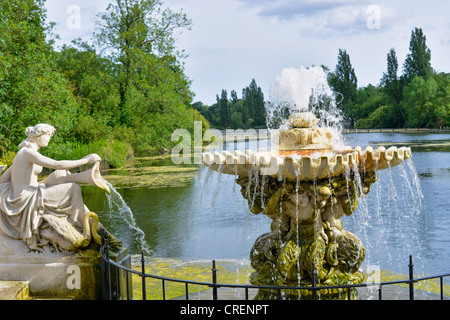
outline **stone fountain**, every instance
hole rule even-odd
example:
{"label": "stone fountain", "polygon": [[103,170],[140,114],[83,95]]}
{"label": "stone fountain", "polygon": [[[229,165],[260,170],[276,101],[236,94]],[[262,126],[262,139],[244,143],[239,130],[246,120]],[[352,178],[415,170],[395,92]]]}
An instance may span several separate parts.
{"label": "stone fountain", "polygon": [[[236,183],[240,185],[242,196],[247,199],[251,212],[255,214],[264,214],[271,218],[271,231],[258,237],[250,252],[251,265],[255,270],[251,276],[250,282],[255,285],[298,286],[312,286],[313,275],[318,286],[361,284],[365,277],[358,270],[365,257],[365,247],[358,237],[344,229],[340,218],[345,215],[350,216],[356,210],[359,198],[369,193],[371,185],[376,181],[376,171],[396,166],[412,156],[410,148],[382,147],[375,150],[369,146],[364,150],[360,147],[339,147],[333,143],[334,133],[329,127],[318,127],[319,120],[312,112],[298,112],[292,114],[286,121],[283,129],[279,130],[273,139],[279,150],[256,152],[247,149],[244,153],[240,151],[207,152],[202,154],[202,162],[211,169],[222,173],[236,176]],[[311,299],[311,291],[283,290],[282,294],[285,299]],[[343,295],[338,289],[320,290],[320,299],[337,299]],[[276,299],[278,294],[275,290],[260,289],[255,299]],[[356,298],[357,291],[350,293]]]}

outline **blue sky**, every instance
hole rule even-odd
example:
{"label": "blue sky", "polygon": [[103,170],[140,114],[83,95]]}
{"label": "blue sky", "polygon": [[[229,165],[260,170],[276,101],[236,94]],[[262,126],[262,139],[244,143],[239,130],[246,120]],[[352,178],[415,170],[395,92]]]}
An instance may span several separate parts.
{"label": "blue sky", "polygon": [[[284,68],[297,68],[323,64],[334,70],[339,48],[345,49],[349,53],[360,87],[369,84],[377,85],[386,69],[386,56],[390,48],[396,48],[400,69],[408,52],[411,32],[415,27],[421,27],[427,38],[427,44],[431,51],[432,65],[437,71],[450,72],[450,20],[448,16],[450,1],[362,0],[208,0],[164,0],[164,5],[176,11],[182,9],[193,22],[192,30],[184,30],[178,37],[178,48],[186,51],[189,55],[184,61],[187,76],[192,80],[192,89],[196,94],[195,101],[211,104],[215,102],[215,97],[223,89],[236,91],[240,98],[242,89],[254,78],[267,98],[272,84]],[[75,38],[90,39],[94,31],[94,19],[96,14],[105,10],[110,0],[46,0],[48,21],[57,22],[55,31],[61,38],[57,45],[68,43]]]}

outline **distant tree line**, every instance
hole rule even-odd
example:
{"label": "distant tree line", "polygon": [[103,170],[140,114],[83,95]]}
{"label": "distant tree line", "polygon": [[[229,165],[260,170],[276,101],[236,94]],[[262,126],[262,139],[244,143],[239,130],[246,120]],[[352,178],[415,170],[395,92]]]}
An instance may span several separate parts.
{"label": "distant tree line", "polygon": [[355,72],[351,64],[349,54],[344,49],[339,49],[338,60],[335,70],[328,73],[328,81],[330,86],[338,95],[338,106],[342,111],[345,117],[347,128],[401,128],[405,127],[430,128],[437,128],[450,125],[450,74],[442,72],[438,73],[431,67],[431,53],[426,44],[426,38],[421,28],[416,27],[411,33],[409,51],[403,65],[403,72],[399,76],[399,67],[395,48],[391,48],[387,55],[387,70],[383,74],[379,85],[375,86],[370,84],[365,87],[358,87]]}
{"label": "distant tree line", "polygon": [[[344,126],[348,128],[437,128],[450,126],[450,74],[442,72],[438,73],[431,67],[431,53],[426,44],[426,38],[421,28],[416,27],[411,33],[409,51],[403,65],[403,72],[399,76],[399,66],[395,49],[391,48],[387,55],[387,69],[383,74],[378,85],[370,84],[364,87],[359,87],[355,71],[351,64],[350,57],[345,49],[339,49],[336,66],[333,71],[322,65],[328,76],[328,83],[336,95],[337,106],[342,112],[345,122]],[[236,93],[233,89],[229,98],[225,89],[216,98],[216,103],[211,106],[207,106],[200,102],[193,103],[193,107],[199,111],[209,122],[211,126],[218,128],[261,128],[266,127],[266,115],[264,107],[264,95],[253,79],[249,86],[242,90],[242,99],[238,98]],[[326,97],[319,102],[323,108],[329,107],[329,102]]]}
{"label": "distant tree line", "polygon": [[216,94],[216,103],[210,106],[203,105],[202,101],[193,104],[193,107],[201,113],[209,122],[212,127],[224,129],[229,128],[236,129],[241,128],[245,129],[252,128],[266,128],[266,114],[264,96],[262,90],[256,83],[255,79],[252,79],[248,87],[242,88],[242,97],[238,98],[236,90],[232,90],[229,98],[226,90],[222,89],[220,96]]}

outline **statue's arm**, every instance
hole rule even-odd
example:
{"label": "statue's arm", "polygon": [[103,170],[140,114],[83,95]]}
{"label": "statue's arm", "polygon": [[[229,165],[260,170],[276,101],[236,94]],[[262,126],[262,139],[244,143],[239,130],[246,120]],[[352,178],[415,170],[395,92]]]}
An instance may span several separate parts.
{"label": "statue's arm", "polygon": [[94,154],[89,155],[81,159],[77,160],[55,160],[48,157],[42,156],[38,151],[30,150],[27,155],[27,160],[30,162],[38,165],[44,167],[57,170],[66,170],[74,168],[91,163],[93,163],[100,160],[100,157],[98,155]]}

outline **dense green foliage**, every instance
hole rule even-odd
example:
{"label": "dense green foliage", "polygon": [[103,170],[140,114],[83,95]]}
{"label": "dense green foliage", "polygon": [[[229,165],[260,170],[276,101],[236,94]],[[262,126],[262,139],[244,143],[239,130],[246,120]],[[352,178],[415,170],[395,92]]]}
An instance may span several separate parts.
{"label": "dense green foliage", "polygon": [[190,89],[190,81],[185,74],[182,62],[184,55],[175,48],[175,33],[190,28],[191,22],[184,14],[164,9],[160,0],[113,0],[105,11],[97,16],[98,32],[93,35],[93,45],[75,39],[70,46],[66,45],[57,53],[52,46],[51,24],[45,24],[46,14],[43,0],[13,0],[2,3],[0,14],[0,155],[4,162],[9,162],[24,136],[24,128],[40,123],[48,123],[56,127],[57,133],[44,153],[55,158],[78,158],[90,153],[97,153],[113,166],[120,166],[135,153],[146,154],[170,149],[176,142],[171,141],[171,134],[175,129],[186,128],[193,133],[194,121],[203,121],[203,130],[208,129],[208,123],[200,113],[191,106],[193,94]]}
{"label": "dense green foliage", "polygon": [[51,26],[44,24],[45,14],[42,1],[22,0],[14,0],[2,3],[0,13],[0,140],[2,148],[0,156],[4,156],[4,150],[13,150],[24,137],[24,131],[25,127],[46,121],[58,128],[61,137],[72,138],[72,133],[76,125],[75,121],[78,108],[76,100],[68,88],[68,81],[56,70],[56,54],[45,38],[47,33],[51,30]]}

